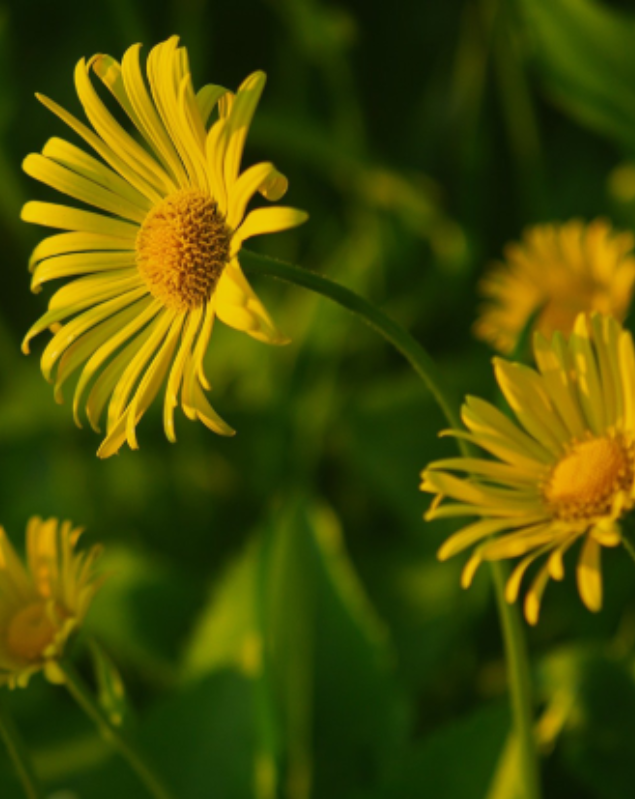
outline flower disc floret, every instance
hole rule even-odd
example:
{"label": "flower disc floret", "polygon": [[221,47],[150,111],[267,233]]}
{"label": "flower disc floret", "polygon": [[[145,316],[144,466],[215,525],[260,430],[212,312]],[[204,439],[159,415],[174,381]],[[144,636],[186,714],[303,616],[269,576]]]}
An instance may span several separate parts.
{"label": "flower disc floret", "polygon": [[169,196],[149,213],[139,231],[136,242],[137,266],[151,293],[168,308],[181,312],[196,309],[210,300],[230,257],[231,234],[214,200],[203,192],[195,189],[186,189]]}
{"label": "flower disc floret", "polygon": [[634,453],[632,443],[626,444],[624,437],[605,436],[574,443],[553,469],[543,491],[546,503],[552,508],[555,517],[568,521],[585,520],[590,522],[611,512],[614,497],[630,490],[634,476]]}

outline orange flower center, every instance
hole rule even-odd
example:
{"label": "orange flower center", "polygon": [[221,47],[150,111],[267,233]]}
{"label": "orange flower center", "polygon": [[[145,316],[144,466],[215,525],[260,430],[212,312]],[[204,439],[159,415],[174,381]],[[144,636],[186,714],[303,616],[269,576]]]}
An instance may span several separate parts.
{"label": "orange flower center", "polygon": [[627,444],[620,438],[602,437],[588,440],[575,444],[555,466],[544,489],[544,497],[556,517],[571,521],[575,520],[590,519],[610,512],[616,495],[621,491],[630,491],[633,484],[635,455],[633,445]]}
{"label": "orange flower center", "polygon": [[46,611],[46,602],[36,601],[21,609],[11,620],[8,626],[6,643],[10,654],[21,660],[34,661],[42,657],[44,651],[53,640],[56,632],[56,627]]}
{"label": "orange flower center", "polygon": [[145,280],[152,295],[161,300],[167,308],[182,312],[194,309],[210,299],[229,259],[231,234],[214,200],[208,195],[197,189],[184,189],[170,195],[149,212],[138,233],[136,244],[138,269]]}

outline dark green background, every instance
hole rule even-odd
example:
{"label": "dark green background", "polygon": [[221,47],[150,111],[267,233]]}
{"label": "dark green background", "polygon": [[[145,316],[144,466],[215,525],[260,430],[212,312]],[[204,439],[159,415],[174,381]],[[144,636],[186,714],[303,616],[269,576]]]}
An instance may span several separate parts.
{"label": "dark green background", "polygon": [[[529,223],[604,215],[624,229],[635,221],[635,188],[628,157],[635,156],[635,11],[630,3],[596,3],[589,0],[515,0],[323,3],[316,0],[127,2],[46,2],[0,3],[0,519],[18,546],[30,514],[68,518],[87,527],[86,543],[104,542],[107,579],[85,626],[118,666],[126,686],[125,720],[183,799],[415,799],[513,799],[514,787],[493,778],[509,728],[501,641],[486,568],[467,594],[458,585],[462,558],[439,565],[433,553],[457,523],[422,523],[428,499],[418,492],[418,471],[453,446],[435,437],[444,420],[406,364],[378,338],[324,300],[274,282],[258,281],[255,286],[292,345],[272,349],[217,325],[207,357],[215,407],[239,433],[227,441],[178,415],[178,445],[166,442],[156,407],[139,424],[140,449],[98,462],[96,434],[74,428],[69,405],[57,406],[37,367],[42,340],[26,359],[18,343],[51,294],[30,295],[27,256],[43,233],[18,221],[22,202],[54,195],[21,174],[20,161],[52,136],[75,137],[32,96],[38,90],[81,116],[71,79],[77,59],[104,51],[118,58],[137,40],[149,47],[177,32],[190,52],[195,86],[214,81],[234,89],[250,71],[264,68],[270,79],[248,142],[246,163],[271,159],[291,179],[287,202],[311,213],[304,228],[256,242],[255,248],[313,269],[361,292],[411,331],[436,358],[456,392],[495,396],[489,349],[471,339],[478,276]],[[610,550],[604,558],[605,609],[592,617],[577,598],[571,553],[567,581],[548,587],[539,628],[528,631],[540,715],[562,720],[544,747],[546,797],[616,799],[632,796],[635,779],[635,571],[623,552]],[[48,789],[87,799],[143,796],[137,780],[100,740],[63,690],[38,679],[8,698]],[[4,752],[0,752],[0,796],[21,796]],[[79,669],[92,681],[93,668],[84,634],[72,649]],[[615,195],[616,174],[627,187]]]}

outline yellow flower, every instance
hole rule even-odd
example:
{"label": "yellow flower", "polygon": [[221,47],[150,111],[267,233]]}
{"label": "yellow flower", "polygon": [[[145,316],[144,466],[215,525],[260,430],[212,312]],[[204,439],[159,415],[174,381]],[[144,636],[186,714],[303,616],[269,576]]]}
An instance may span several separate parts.
{"label": "yellow flower", "polygon": [[98,546],[80,555],[74,551],[82,530],[73,528],[69,521],[60,524],[54,519],[43,521],[35,516],[28,522],[26,536],[26,567],[17,555],[4,530],[0,527],[0,682],[12,686],[26,686],[32,674],[42,669],[48,678],[56,682],[61,681],[55,663],[61,657],[68,637],[82,622],[94,595],[101,583],[95,574],[94,564],[99,552]]}
{"label": "yellow flower", "polygon": [[586,225],[576,219],[563,224],[539,225],[526,230],[522,242],[509,244],[505,251],[506,263],[494,265],[480,282],[480,292],[488,301],[480,307],[480,316],[474,326],[474,333],[504,354],[512,353],[520,336],[533,314],[539,312],[534,327],[548,337],[557,330],[569,335],[578,313],[595,311],[613,315],[621,322],[627,314],[635,283],[635,258],[631,254],[635,241],[631,233],[616,233],[605,220],[597,219]]}
{"label": "yellow flower", "polygon": [[[536,559],[547,556],[525,597],[525,616],[531,624],[537,623],[542,595],[550,577],[560,581],[564,575],[563,556],[576,541],[582,541],[576,574],[580,596],[589,610],[598,611],[602,604],[601,546],[617,546],[621,541],[619,519],[635,505],[635,353],[632,337],[612,317],[580,314],[568,341],[557,332],[550,343],[538,332],[533,338],[537,369],[495,358],[496,379],[516,419],[512,420],[488,402],[469,396],[462,409],[462,418],[469,431],[451,431],[495,457],[491,460],[474,456],[445,459],[430,464],[423,474],[422,490],[437,494],[426,519],[472,516],[479,518],[450,537],[437,553],[442,561],[476,544],[476,548],[463,571],[462,584],[468,587],[481,561],[521,557],[506,587],[507,601],[516,601],[524,574]],[[464,472],[468,477],[458,478],[449,472]],[[458,502],[442,504],[445,496]]]}
{"label": "yellow flower", "polygon": [[[78,61],[74,84],[92,130],[48,98],[37,95],[41,102],[78,134],[102,160],[59,138],[49,139],[41,154],[28,155],[22,167],[30,176],[102,212],[98,213],[50,203],[28,202],[22,210],[23,220],[66,231],[43,240],[31,255],[32,289],[37,292],[46,280],[75,277],[52,297],[48,312],[29,330],[22,348],[28,353],[30,339],[49,327],[54,334],[42,356],[42,372],[48,380],[55,380],[55,397],[60,402],[62,383],[83,366],[74,393],[74,414],[77,424],[86,391],[85,409],[90,424],[99,432],[99,420],[108,400],[107,433],[97,455],[108,458],[126,442],[136,449],[136,425],[165,382],[164,427],[168,440],[175,441],[174,409],[179,403],[188,418],[197,419],[219,434],[230,435],[234,432],[212,409],[203,391],[210,389],[203,366],[215,318],[267,344],[286,344],[244,276],[237,258],[243,242],[252,236],[285,230],[306,221],[306,213],[287,207],[259,208],[246,214],[247,204],[257,192],[274,201],[286,193],[287,181],[271,163],[259,163],[239,173],[245,140],[266,76],[258,71],[245,80],[235,95],[220,86],[207,85],[194,93],[186,53],[174,37],[152,49],[147,61],[148,91],[139,62],[140,44],[127,49],[121,64],[105,54]],[[111,93],[135,128],[137,136],[129,135],[103,103],[90,80],[91,69]],[[217,119],[208,124],[216,108]]]}

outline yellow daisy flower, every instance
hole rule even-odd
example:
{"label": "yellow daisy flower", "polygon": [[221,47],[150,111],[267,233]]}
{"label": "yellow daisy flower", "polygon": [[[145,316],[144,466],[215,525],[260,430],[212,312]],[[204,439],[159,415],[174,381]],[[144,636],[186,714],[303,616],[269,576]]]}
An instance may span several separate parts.
{"label": "yellow daisy flower", "polygon": [[488,300],[480,307],[480,315],[474,326],[475,335],[491,344],[500,352],[506,354],[513,352],[520,335],[534,313],[540,312],[533,328],[548,336],[558,330],[566,334],[571,332],[577,313],[594,311],[613,315],[621,322],[626,317],[635,286],[635,257],[631,254],[635,243],[632,233],[616,233],[605,220],[597,219],[587,225],[576,219],[563,224],[539,225],[526,230],[521,243],[510,243],[505,250],[506,263],[495,264],[480,282],[480,292]]}
{"label": "yellow daisy flower", "polygon": [[95,575],[94,564],[100,550],[95,546],[87,552],[78,554],[74,550],[82,531],[67,521],[59,525],[56,519],[42,520],[34,516],[28,523],[26,534],[26,567],[17,555],[4,530],[0,527],[0,682],[11,686],[26,686],[32,674],[43,669],[46,676],[54,682],[61,681],[55,664],[62,654],[69,635],[82,623],[93,597],[101,582]]}
{"label": "yellow daisy flower", "polygon": [[[525,618],[534,625],[538,619],[541,599],[549,577],[560,581],[564,575],[563,556],[576,541],[582,541],[576,574],[580,596],[589,610],[598,611],[602,604],[601,546],[617,546],[621,541],[619,520],[635,505],[635,353],[632,337],[613,317],[580,314],[568,341],[558,332],[549,343],[539,332],[534,335],[534,353],[538,369],[494,358],[496,378],[515,420],[480,398],[468,397],[461,414],[468,431],[449,431],[494,456],[493,460],[475,456],[444,459],[430,464],[423,473],[421,489],[437,495],[425,519],[474,516],[479,519],[452,535],[439,550],[438,556],[442,561],[476,544],[476,548],[463,570],[462,584],[468,587],[481,561],[522,557],[506,586],[507,601],[515,602],[525,573],[536,559],[547,555],[525,598]],[[466,478],[455,477],[451,472],[465,472]],[[457,502],[441,503],[447,497]]]}
{"label": "yellow daisy flower", "polygon": [[[54,333],[41,358],[45,378],[55,382],[55,397],[60,402],[63,383],[82,366],[74,396],[74,414],[77,425],[84,396],[87,418],[95,431],[107,402],[107,434],[97,454],[108,458],[126,442],[136,449],[136,425],[165,382],[164,427],[168,439],[175,442],[174,409],[179,403],[188,418],[197,419],[219,434],[230,435],[234,432],[212,409],[203,391],[211,389],[202,366],[215,318],[269,345],[286,343],[244,276],[237,258],[243,242],[252,236],[290,229],[306,220],[306,213],[287,207],[259,208],[246,214],[247,204],[257,192],[274,201],[286,193],[287,181],[271,163],[259,163],[240,173],[245,138],[265,83],[265,75],[258,71],[246,79],[235,94],[212,84],[194,92],[185,48],[173,37],[152,49],[147,61],[148,91],[139,60],[140,44],[127,49],[121,64],[105,54],[78,61],[74,84],[92,130],[48,98],[37,98],[80,136],[102,160],[59,138],[49,139],[41,154],[29,154],[22,167],[30,176],[96,209],[101,213],[43,202],[27,202],[21,216],[26,221],[67,231],[42,240],[31,256],[32,289],[37,292],[48,279],[75,278],[52,296],[47,313],[29,330],[22,348],[28,353],[31,339],[48,328]],[[109,111],[91,82],[91,72],[101,80],[134,126],[137,136],[130,135]],[[216,108],[217,119],[208,124]]]}

